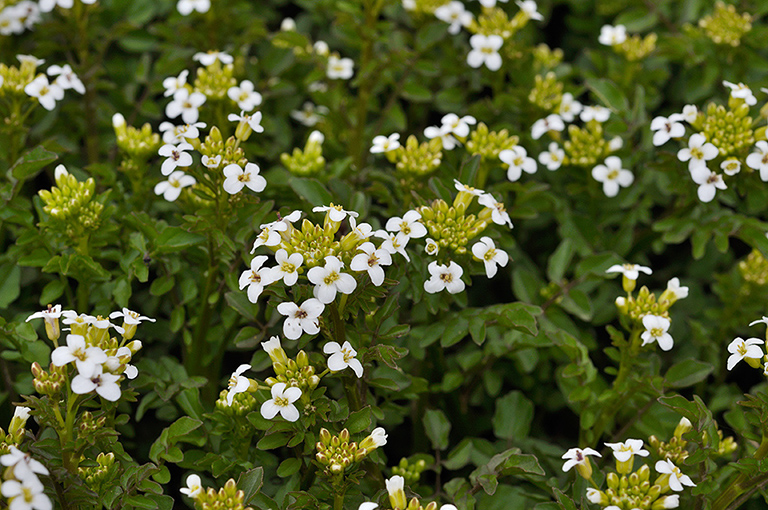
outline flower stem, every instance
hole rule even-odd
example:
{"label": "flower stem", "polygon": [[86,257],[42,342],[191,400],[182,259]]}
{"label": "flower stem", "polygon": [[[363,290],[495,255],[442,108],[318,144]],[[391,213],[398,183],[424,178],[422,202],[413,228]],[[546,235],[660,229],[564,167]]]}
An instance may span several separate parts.
{"label": "flower stem", "polygon": [[344,510],[344,492],[336,492],[334,495],[334,499],[333,510]]}
{"label": "flower stem", "polygon": [[[747,474],[741,473],[737,478],[733,480],[713,503],[712,510],[725,510],[731,508],[731,503],[737,499],[749,488],[751,480]],[[756,460],[760,460],[764,458],[768,455],[768,436],[764,433],[761,443],[752,458]]]}

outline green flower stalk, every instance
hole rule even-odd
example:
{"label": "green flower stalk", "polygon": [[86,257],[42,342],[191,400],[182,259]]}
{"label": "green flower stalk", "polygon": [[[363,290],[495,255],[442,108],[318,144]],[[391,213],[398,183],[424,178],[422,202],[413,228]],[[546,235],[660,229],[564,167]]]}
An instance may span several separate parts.
{"label": "green flower stalk", "polygon": [[438,138],[434,138],[426,142],[420,144],[415,136],[411,135],[406,141],[405,145],[402,145],[394,151],[394,156],[397,172],[403,177],[407,179],[422,179],[433,172],[440,166],[442,159],[442,141]]}
{"label": "green flower stalk", "polygon": [[307,141],[303,150],[299,148],[294,148],[291,154],[284,153],[280,155],[281,164],[293,174],[301,176],[311,176],[320,174],[325,170],[326,161],[322,153],[322,145],[325,137],[318,131],[313,131],[309,136]]}
{"label": "green flower stalk", "polygon": [[698,25],[703,31],[705,35],[717,44],[728,45],[735,47],[740,45],[742,37],[752,29],[752,16],[747,13],[738,13],[735,6],[718,0],[713,13],[699,20]]}

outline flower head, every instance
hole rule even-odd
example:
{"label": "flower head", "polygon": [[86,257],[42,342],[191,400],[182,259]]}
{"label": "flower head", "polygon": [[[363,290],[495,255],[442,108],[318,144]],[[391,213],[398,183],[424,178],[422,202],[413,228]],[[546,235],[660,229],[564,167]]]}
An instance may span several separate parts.
{"label": "flower head", "polygon": [[186,481],[187,487],[179,489],[181,493],[186,495],[193,499],[197,498],[203,491],[201,479],[197,474],[192,474],[187,477]]}
{"label": "flower head", "polygon": [[724,80],[723,85],[731,89],[731,97],[744,100],[747,105],[752,106],[757,104],[757,99],[753,94],[750,88],[743,83],[735,84]]}
{"label": "flower head", "polygon": [[645,330],[641,335],[643,342],[643,346],[656,341],[662,350],[669,351],[673,346],[673,337],[667,332],[672,322],[667,318],[660,316],[648,314],[642,317],[642,322]]}
{"label": "flower head", "polygon": [[376,249],[372,242],[365,242],[358,247],[358,250],[364,252],[355,255],[350,263],[350,269],[360,272],[367,271],[372,283],[376,286],[382,285],[385,276],[383,266],[391,265],[392,261],[390,253],[382,248]]}
{"label": "flower head", "polygon": [[551,142],[548,147],[548,150],[539,154],[538,159],[539,163],[546,166],[548,170],[553,171],[559,169],[565,157],[565,151],[555,142]]}
{"label": "flower head", "polygon": [[356,359],[357,352],[347,340],[342,346],[335,342],[329,342],[324,345],[323,352],[330,355],[327,362],[329,369],[333,372],[337,372],[346,369],[347,367],[352,368],[358,378],[362,377],[363,373],[363,367],[360,361]]}
{"label": "flower head", "polygon": [[346,80],[351,78],[354,73],[354,63],[352,59],[348,58],[341,58],[336,55],[330,55],[328,58],[328,62],[326,70],[326,74],[329,79],[341,79]]}
{"label": "flower head", "polygon": [[185,141],[177,145],[167,144],[160,147],[157,154],[166,158],[161,167],[161,171],[162,175],[167,176],[171,174],[176,168],[183,167],[188,167],[192,165],[193,161],[192,156],[185,151],[193,150],[193,146]]}
{"label": "flower head", "polygon": [[225,191],[230,194],[235,194],[242,190],[244,186],[257,193],[265,189],[267,182],[263,176],[259,175],[260,168],[256,163],[247,162],[244,168],[236,163],[232,163],[223,168],[223,172],[225,179],[223,186]]}
{"label": "flower head", "polygon": [[756,151],[746,157],[746,162],[747,166],[760,172],[760,177],[764,182],[768,182],[768,142],[761,140],[756,142],[755,147]]}
{"label": "flower head", "polygon": [[717,148],[711,143],[707,142],[704,134],[697,133],[690,136],[688,143],[689,147],[678,150],[678,159],[683,162],[688,162],[690,171],[706,168],[706,162],[713,159],[718,156],[719,152]]}
{"label": "flower head", "polygon": [[181,116],[184,123],[189,124],[193,124],[197,122],[199,118],[199,109],[206,101],[206,96],[200,92],[191,92],[186,88],[180,88],[173,93],[173,99],[166,107],[166,115],[170,118],[175,118]]}
{"label": "flower head", "polygon": [[605,443],[605,445],[611,448],[617,461],[622,462],[626,462],[631,459],[635,454],[644,457],[648,456],[649,452],[643,448],[643,441],[639,439],[627,439],[626,441],[614,443]]}
{"label": "flower head", "polygon": [[344,265],[336,256],[325,256],[325,267],[316,266],[310,269],[307,274],[308,279],[315,285],[314,290],[314,295],[321,303],[326,304],[333,302],[338,291],[344,294],[351,294],[356,287],[356,281],[354,277],[346,273],[340,272]]}
{"label": "flower head", "polygon": [[192,56],[193,60],[198,62],[204,66],[209,66],[213,64],[218,59],[222,64],[226,65],[234,63],[234,58],[230,55],[224,52],[211,50],[207,52],[199,52]]}
{"label": "flower head", "polygon": [[228,383],[228,392],[226,398],[227,405],[231,407],[235,394],[242,393],[248,390],[250,386],[250,380],[246,377],[242,376],[242,373],[252,368],[250,364],[241,364],[231,376]]}
{"label": "flower head", "polygon": [[571,448],[564,454],[563,454],[561,458],[566,460],[562,468],[565,473],[575,466],[585,469],[589,466],[589,472],[591,473],[591,467],[587,456],[591,455],[601,457],[601,456],[598,452],[591,448],[579,449],[581,448]]}
{"label": "flower head", "polygon": [[176,170],[169,175],[167,181],[162,181],[155,186],[154,191],[155,195],[162,195],[165,200],[172,202],[176,200],[180,195],[183,188],[196,184],[195,178],[181,170]]}
{"label": "flower head", "polygon": [[695,487],[696,485],[689,476],[683,474],[679,468],[675,466],[671,460],[668,459],[663,461],[658,461],[655,466],[655,469],[658,473],[670,475],[668,483],[670,489],[677,492],[683,490],[683,485]]}
{"label": "flower head", "polygon": [[502,37],[494,34],[490,35],[475,34],[470,37],[469,41],[472,48],[467,57],[468,65],[474,68],[479,68],[484,64],[490,71],[496,71],[500,69],[502,64],[502,59],[498,52],[504,41]]}
{"label": "flower head", "polygon": [[538,120],[531,126],[531,135],[534,140],[538,139],[546,133],[552,131],[559,132],[565,130],[565,124],[562,118],[556,114],[551,114],[544,118]]}
{"label": "flower head", "polygon": [[264,418],[269,420],[275,417],[279,413],[286,421],[295,422],[299,419],[300,414],[294,403],[301,397],[302,393],[301,389],[297,387],[287,387],[286,383],[279,382],[273,385],[271,389],[271,394],[272,398],[263,403],[260,409],[261,414]]}
{"label": "flower head", "polygon": [[388,136],[380,135],[374,137],[373,141],[373,145],[369,151],[374,154],[388,152],[396,149],[400,146],[399,139],[401,134],[394,133]]}
{"label": "flower head", "polygon": [[320,333],[319,322],[319,318],[325,308],[324,304],[315,298],[311,298],[304,301],[300,306],[292,302],[286,302],[280,303],[277,307],[278,312],[286,317],[283,326],[283,331],[286,338],[294,340],[300,338],[303,333],[314,335]]}
{"label": "flower head", "polygon": [[631,171],[621,168],[622,164],[621,159],[613,155],[606,158],[604,165],[597,165],[592,170],[592,175],[595,180],[602,183],[604,194],[608,197],[613,197],[617,195],[621,187],[628,187],[634,182],[634,176]]}
{"label": "flower head", "polygon": [[651,123],[650,128],[654,132],[653,141],[653,146],[660,146],[664,144],[672,138],[679,138],[685,135],[685,126],[679,122],[684,119],[682,114],[673,114],[668,117],[659,116],[654,118]]}
{"label": "flower head", "polygon": [[24,90],[26,94],[38,100],[41,106],[51,112],[55,107],[56,101],[62,100],[64,96],[64,89],[59,85],[55,83],[49,83],[48,78],[41,74],[25,86]]}
{"label": "flower head", "polygon": [[727,349],[731,354],[728,359],[727,364],[727,368],[730,372],[738,362],[746,358],[756,359],[758,360],[762,358],[763,354],[762,349],[758,346],[764,343],[763,340],[756,338],[750,338],[745,341],[742,338],[738,337],[729,344]]}
{"label": "flower head", "polygon": [[248,286],[247,292],[248,298],[251,303],[256,303],[265,286],[275,282],[272,268],[262,267],[268,256],[260,255],[253,258],[250,265],[250,269],[243,272],[239,279],[239,288],[241,290]]}
{"label": "flower head", "polygon": [[497,265],[504,267],[508,264],[509,257],[507,253],[495,247],[494,241],[489,236],[482,236],[480,241],[473,245],[472,250],[473,255],[484,263],[486,272],[488,278],[492,278],[497,273]]}
{"label": "flower head", "polygon": [[626,41],[627,37],[626,28],[624,25],[617,25],[615,26],[607,25],[602,26],[598,40],[602,45],[611,46],[619,45]]}
{"label": "flower head", "polygon": [[261,94],[255,91],[253,82],[249,80],[244,80],[237,86],[230,87],[227,92],[228,97],[237,103],[240,109],[247,112],[252,110],[263,102]]}
{"label": "flower head", "polygon": [[447,290],[450,294],[454,294],[464,291],[465,285],[461,278],[463,274],[463,269],[456,262],[452,261],[448,265],[438,264],[435,260],[429,264],[428,269],[431,278],[424,282],[424,288],[426,292],[434,294],[443,290]]}
{"label": "flower head", "polygon": [[440,20],[450,24],[448,32],[453,35],[458,34],[462,27],[468,27],[471,23],[473,19],[473,14],[465,9],[463,2],[455,0],[438,7],[434,10],[434,15]]}
{"label": "flower head", "polygon": [[630,280],[635,280],[639,277],[639,273],[642,272],[648,275],[652,275],[652,270],[648,267],[635,264],[626,264],[618,265],[618,264],[612,266],[606,270],[606,273],[612,273],[617,272],[622,273],[623,276]]}
{"label": "flower head", "polygon": [[504,163],[508,165],[507,174],[508,180],[514,182],[520,179],[523,171],[529,174],[535,173],[537,169],[536,161],[532,158],[527,156],[527,151],[522,147],[516,144],[512,149],[502,150],[499,154],[499,159]]}

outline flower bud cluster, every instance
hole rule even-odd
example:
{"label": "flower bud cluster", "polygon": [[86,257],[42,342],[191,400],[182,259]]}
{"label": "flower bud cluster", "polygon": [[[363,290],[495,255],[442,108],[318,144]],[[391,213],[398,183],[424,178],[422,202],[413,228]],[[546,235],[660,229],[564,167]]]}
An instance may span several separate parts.
{"label": "flower bud cluster", "polygon": [[95,488],[113,472],[115,471],[115,457],[112,452],[106,453],[100,452],[96,459],[97,465],[88,467],[78,467],[78,474],[82,480],[84,480],[87,485],[93,489]]}
{"label": "flower bud cluster", "polygon": [[[218,165],[203,165],[213,171],[224,167],[230,164],[237,164],[243,167],[248,163],[244,150],[240,147],[237,139],[233,136],[224,141],[220,130],[217,126],[213,126],[201,144],[199,138],[187,139],[196,151],[210,159],[220,157],[221,159]],[[216,175],[221,174],[218,171]]]}
{"label": "flower bud cluster", "polygon": [[440,250],[448,249],[460,255],[466,254],[469,240],[479,235],[488,225],[488,221],[480,219],[473,214],[467,214],[467,209],[476,195],[461,190],[454,200],[454,204],[450,207],[443,199],[437,199],[429,206],[423,206],[416,209],[421,215],[421,220],[427,228],[430,237],[436,243]]}
{"label": "flower bud cluster", "polygon": [[215,59],[211,64],[205,67],[201,67],[197,69],[194,85],[194,91],[200,92],[206,96],[209,100],[219,100],[225,98],[230,88],[237,85],[237,81],[233,75],[234,68],[232,64],[227,64],[223,65],[219,59]]}
{"label": "flower bud cluster", "polygon": [[510,19],[506,11],[497,6],[496,7],[484,8],[479,16],[467,27],[468,31],[475,34],[487,35],[499,35],[505,40],[511,38],[522,28],[526,25],[530,18],[521,11]]}
{"label": "flower bud cluster", "polygon": [[[732,436],[724,438],[722,430],[718,429],[717,432],[719,439],[717,453],[718,456],[725,457],[730,456],[738,447],[738,445]],[[704,444],[709,444],[707,431],[702,431],[702,440]]]}
{"label": "flower bud cluster", "polygon": [[759,250],[754,249],[745,259],[739,262],[738,267],[743,279],[750,284],[761,286],[768,284],[768,261]]}
{"label": "flower bud cluster", "polygon": [[195,498],[196,507],[202,510],[254,510],[250,507],[245,507],[243,502],[245,495],[243,491],[238,489],[234,479],[229,479],[223,487],[216,491],[212,488],[208,488],[207,491],[201,491]]}
{"label": "flower bud cluster", "polygon": [[616,303],[617,307],[622,315],[625,315],[635,322],[641,322],[643,317],[647,315],[654,315],[669,318],[668,311],[673,301],[666,299],[661,299],[657,300],[655,293],[651,293],[647,287],[641,287],[636,296],[629,295],[626,297],[621,297],[617,298]]}
{"label": "flower bud cluster", "polygon": [[233,397],[231,406],[227,400],[229,390],[224,388],[220,393],[218,398],[215,403],[216,409],[229,415],[236,416],[244,416],[253,411],[258,407],[258,402],[254,394],[248,391],[237,393]]}
{"label": "flower bud cluster", "polygon": [[395,475],[399,475],[403,477],[407,483],[412,485],[418,483],[422,473],[426,470],[427,466],[425,461],[422,458],[415,462],[409,462],[407,458],[402,458],[397,466],[392,467],[392,473]]}
{"label": "flower bud cluster", "polygon": [[562,49],[558,48],[554,49],[554,50],[544,43],[541,43],[533,49],[533,55],[536,65],[546,69],[551,69],[557,66],[563,61],[564,55]]}
{"label": "flower bud cluster", "polygon": [[315,445],[317,450],[316,457],[317,461],[325,467],[324,474],[329,477],[337,477],[344,473],[346,469],[356,463],[360,462],[368,455],[369,451],[364,448],[360,448],[356,442],[350,442],[350,436],[349,431],[345,428],[338,435],[332,436],[328,429],[322,428],[319,434],[319,440]]}
{"label": "flower bud cluster", "polygon": [[124,116],[118,113],[113,116],[113,126],[115,133],[118,147],[131,159],[145,161],[155,154],[161,143],[160,135],[153,132],[150,124],[146,123],[139,129],[132,126],[127,126]]}
{"label": "flower bud cluster", "polygon": [[540,75],[536,75],[534,86],[529,94],[528,99],[531,103],[548,112],[553,111],[560,105],[563,93],[563,83],[558,80],[554,72],[549,71],[545,76]]}
{"label": "flower bud cluster", "polygon": [[608,142],[604,138],[604,131],[601,123],[595,120],[590,120],[584,129],[573,124],[569,125],[567,129],[569,139],[565,141],[563,145],[566,155],[563,161],[563,165],[572,165],[586,167],[591,167],[600,162],[609,154],[612,152]]}
{"label": "flower bud cluster", "polygon": [[692,127],[703,132],[707,140],[718,148],[721,156],[726,156],[737,153],[753,145],[756,139],[756,132],[752,129],[757,120],[749,116],[749,106],[741,99],[730,96],[728,110],[722,105],[711,103],[706,107],[706,113],[700,112]]}
{"label": "flower bud cluster", "polygon": [[442,160],[442,141],[438,138],[434,138],[426,142],[420,144],[415,136],[411,135],[407,139],[405,144],[392,151],[393,156],[396,162],[396,169],[403,177],[418,178],[422,178],[434,172],[439,166]]}
{"label": "flower bud cluster", "polygon": [[25,434],[25,427],[30,415],[30,408],[22,406],[17,406],[8,428],[7,432],[0,428],[0,455],[4,455],[9,453],[12,446],[17,447],[21,442]]}
{"label": "flower bud cluster", "polygon": [[281,163],[293,174],[301,176],[309,176],[316,175],[323,171],[325,167],[326,161],[322,153],[323,136],[319,131],[315,131],[310,134],[303,150],[297,147],[293,149],[292,154],[283,153],[280,157]]}
{"label": "flower bud cluster", "polygon": [[735,47],[740,45],[741,38],[752,29],[752,16],[747,13],[737,13],[734,5],[730,4],[726,4],[722,1],[718,0],[713,13],[699,20],[698,25],[703,31],[707,37],[711,39],[714,43],[728,45]]}
{"label": "flower bud cluster", "polygon": [[484,122],[479,122],[476,128],[471,133],[466,143],[466,147],[467,151],[474,155],[480,155],[482,160],[498,160],[499,153],[505,150],[509,150],[518,145],[519,137],[511,134],[505,129],[498,131],[489,131],[488,127]]}
{"label": "flower bud cluster", "polygon": [[80,437],[88,437],[88,435],[105,426],[106,420],[106,416],[102,416],[96,419],[91,412],[85,410],[79,418],[77,426],[80,432]]}
{"label": "flower bud cluster", "polygon": [[22,96],[26,95],[24,90],[27,85],[34,80],[37,72],[38,61],[35,59],[21,59],[19,67],[11,66],[0,63],[0,97],[10,94]]}
{"label": "flower bud cluster", "polygon": [[319,385],[320,379],[316,374],[316,370],[314,366],[309,364],[308,355],[302,350],[297,355],[295,360],[290,359],[280,360],[273,359],[273,368],[276,376],[267,378],[265,382],[270,388],[278,383],[284,383],[289,387],[297,387],[301,389],[303,395],[310,395],[315,388]]}
{"label": "flower bud cluster", "polygon": [[31,366],[31,371],[33,375],[33,385],[37,393],[42,395],[53,396],[58,395],[61,390],[64,386],[66,381],[66,367],[57,367],[52,364],[49,365],[48,371],[43,370],[39,363],[35,362]]}
{"label": "flower bud cluster", "polygon": [[670,490],[658,481],[652,484],[649,479],[651,472],[647,465],[643,464],[638,470],[628,475],[620,475],[612,472],[607,474],[606,481],[607,488],[605,490],[589,489],[587,495],[588,501],[599,504],[603,508],[610,506],[621,509],[631,509],[652,510],[677,507],[676,501],[678,496],[667,496],[663,494]]}
{"label": "flower bud cluster", "polygon": [[655,50],[658,37],[655,33],[651,33],[643,38],[636,34],[626,38],[621,44],[613,45],[613,49],[618,53],[623,55],[629,62],[642,60]]}
{"label": "flower bud cluster", "polygon": [[675,464],[682,464],[689,454],[686,448],[688,442],[681,437],[692,428],[692,424],[688,419],[682,418],[674,431],[673,436],[667,443],[660,440],[655,436],[650,436],[648,442],[653,449],[655,454],[660,458],[670,460]]}
{"label": "flower bud cluster", "polygon": [[56,185],[50,191],[41,189],[38,193],[44,204],[43,210],[50,215],[52,219],[65,225],[68,235],[75,236],[83,230],[96,230],[100,224],[100,216],[104,208],[103,204],[94,200],[95,188],[95,182],[92,177],[83,182],[79,181],[65,169],[63,165],[59,165],[56,169],[55,174]]}
{"label": "flower bud cluster", "polygon": [[446,0],[410,0],[406,5],[405,1],[403,4],[406,9],[414,13],[418,13],[433,14],[436,9],[447,3]]}

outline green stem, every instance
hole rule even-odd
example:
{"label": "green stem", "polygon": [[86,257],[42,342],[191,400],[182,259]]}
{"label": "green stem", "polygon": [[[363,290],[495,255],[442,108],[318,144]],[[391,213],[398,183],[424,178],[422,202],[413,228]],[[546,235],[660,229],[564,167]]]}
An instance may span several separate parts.
{"label": "green stem", "polygon": [[[712,510],[725,510],[730,508],[732,502],[741,496],[752,484],[749,476],[742,472],[734,481],[729,484],[724,491],[714,502],[712,506]],[[768,435],[764,434],[761,443],[752,457],[756,460],[760,460],[764,458],[768,455]]]}
{"label": "green stem", "polygon": [[334,499],[333,510],[344,510],[344,492],[336,492],[334,495]]}

